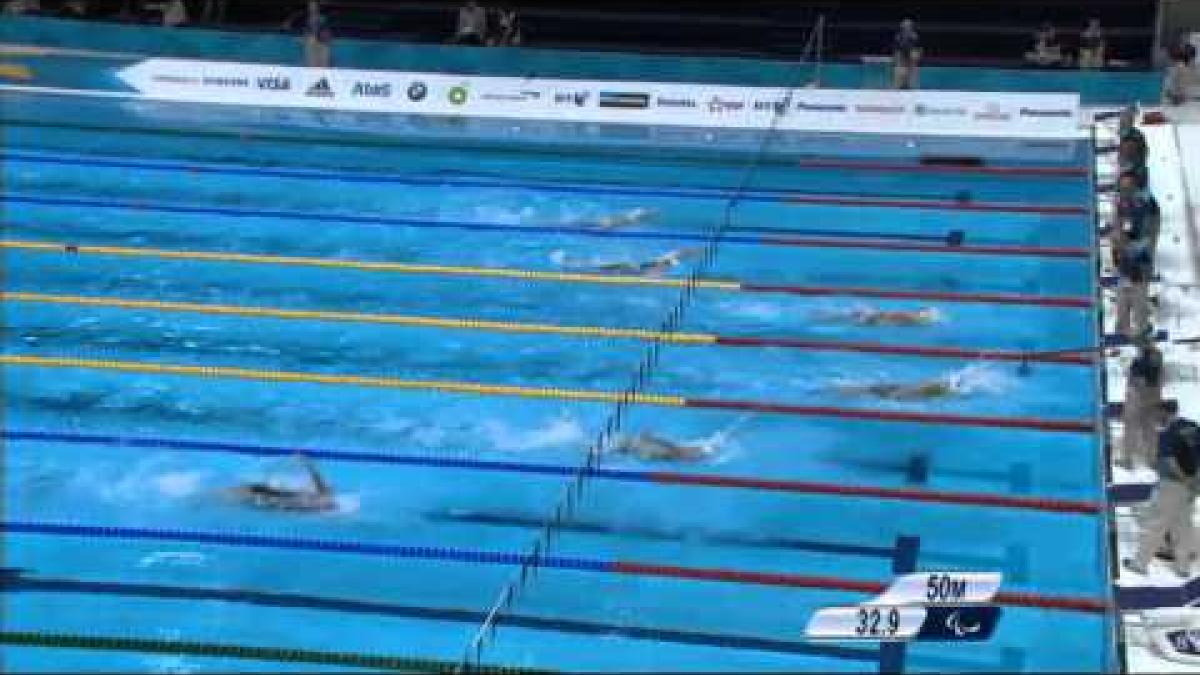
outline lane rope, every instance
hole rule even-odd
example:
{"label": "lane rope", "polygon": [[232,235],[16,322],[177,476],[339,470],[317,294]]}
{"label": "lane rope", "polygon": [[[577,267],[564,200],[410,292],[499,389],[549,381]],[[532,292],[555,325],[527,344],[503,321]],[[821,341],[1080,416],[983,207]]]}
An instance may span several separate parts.
{"label": "lane rope", "polygon": [[414,316],[253,306],[240,306],[145,300],[117,297],[81,296],[10,291],[0,293],[0,300],[11,302],[75,305],[127,309],[250,317],[382,324],[412,327],[478,330],[511,333],[548,334],[578,337],[598,337],[618,339],[660,340],[671,343],[736,347],[773,347],[823,351],[889,354],[927,357],[1028,362],[1032,361],[1090,366],[1094,361],[1092,354],[1079,349],[1023,352],[1006,350],[968,349],[944,347],[748,336],[727,336],[704,333],[678,332],[669,333],[645,329],[563,325],[423,316]]}
{"label": "lane rope", "polygon": [[171,364],[71,357],[0,354],[0,364],[15,366],[57,368],[77,368],[123,372],[241,379],[258,381],[344,385],[390,389],[612,403],[624,406],[634,404],[686,408],[736,410],[790,415],[1001,428],[1012,428],[1081,433],[1095,433],[1094,423],[1088,420],[1010,417],[849,408],[721,399],[691,398],[667,394],[651,394],[627,389],[621,392],[481,383],[460,381],[420,380],[373,376],[251,369],[236,367]]}
{"label": "lane rope", "polygon": [[[879,594],[887,587],[886,582],[836,577],[715,568],[708,568],[554,555],[543,552],[523,553],[435,546],[421,546],[328,539],[314,539],[285,536],[146,527],[91,525],[72,523],[29,521],[0,521],[0,529],[17,534],[68,536],[104,539],[145,540],[364,555],[406,559],[435,560],[486,565],[521,565],[535,563],[539,566],[565,570],[639,576],[870,594]],[[997,604],[1078,612],[1103,613],[1111,607],[1104,599],[1074,596],[1047,595],[1027,592],[1001,592],[995,597]]]}
{"label": "lane rope", "polygon": [[694,288],[735,292],[784,294],[817,297],[838,296],[904,300],[934,300],[950,302],[1040,306],[1064,308],[1090,308],[1094,302],[1089,296],[1049,296],[1003,293],[967,293],[932,291],[908,291],[877,288],[806,286],[713,280],[693,277],[681,279],[547,272],[519,269],[429,265],[251,254],[74,244],[23,240],[1,240],[0,246],[7,249],[67,255],[103,255],[165,259],[350,269],[361,271],[456,276],[472,276],[555,282],[658,286],[682,289]]}
{"label": "lane rope", "polygon": [[[269,647],[227,643],[105,635],[91,635],[36,631],[0,630],[0,643],[19,646],[98,651],[114,651],[221,658],[315,665],[356,667],[370,669],[409,672],[448,673],[455,671],[456,663],[431,659],[279,647]],[[474,665],[470,670],[484,675],[516,675],[551,672],[523,668],[487,665]]]}
{"label": "lane rope", "polygon": [[[860,497],[940,504],[1020,509],[1063,514],[1094,515],[1102,512],[1103,505],[1096,502],[1030,496],[906,488],[896,488],[722,475],[592,467],[588,471],[594,478],[624,482],[643,482],[718,489],[733,489],[852,498]],[[236,454],[264,457],[288,457],[300,452],[315,459],[454,470],[468,470],[533,475],[570,476],[576,469],[563,465],[507,460],[490,460],[331,448],[267,446],[241,443],[16,429],[0,430],[0,437],[12,441],[52,442],[150,449]]]}
{"label": "lane rope", "polygon": [[[414,186],[450,186],[479,189],[497,188],[538,190],[570,194],[666,197],[717,200],[726,200],[735,197],[740,201],[796,203],[819,205],[926,209],[1012,213],[1032,213],[1048,215],[1080,215],[1087,211],[1084,207],[1067,204],[1040,204],[997,202],[978,202],[928,195],[867,195],[835,192],[809,193],[779,189],[739,189],[700,187],[649,187],[598,182],[586,184],[569,182],[496,180],[444,177],[431,178],[405,177],[366,178],[334,174],[322,179],[346,182],[383,182]],[[140,165],[130,161],[111,160],[107,162],[88,162],[103,167],[129,168],[237,175],[253,175],[259,171],[218,169],[200,165],[173,167],[160,164]],[[67,164],[71,161],[34,158],[8,152],[16,161]],[[278,177],[297,178],[306,177],[285,171]]]}
{"label": "lane rope", "polygon": [[[438,220],[395,216],[377,216],[293,211],[272,209],[254,209],[129,201],[52,197],[8,193],[0,196],[0,203],[26,204],[37,206],[62,206],[190,215],[209,215],[239,218],[273,218],[296,221],[436,229],[452,229],[473,231],[514,232],[536,235],[569,235],[599,238],[706,242],[706,235],[700,233],[653,230],[633,231],[562,225],[527,225],[486,222]],[[825,231],[824,236],[811,239],[801,238],[750,236],[731,234],[726,229],[721,236],[723,242],[764,246],[809,246],[836,247],[839,240],[856,241],[859,248],[981,253],[994,253],[1003,248],[995,244],[981,250],[976,246],[897,241],[906,237],[947,241],[946,236],[910,235],[879,233],[856,233],[852,231]],[[1006,251],[1013,255],[1039,255],[1043,249],[1038,247],[1007,245]],[[1062,247],[1050,247],[1048,254],[1054,256],[1061,255]],[[1066,249],[1077,253],[1081,248]]]}

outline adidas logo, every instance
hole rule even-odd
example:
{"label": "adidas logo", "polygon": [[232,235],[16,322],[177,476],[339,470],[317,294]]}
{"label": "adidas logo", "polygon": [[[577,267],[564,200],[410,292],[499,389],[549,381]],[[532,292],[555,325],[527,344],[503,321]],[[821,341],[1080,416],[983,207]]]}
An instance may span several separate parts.
{"label": "adidas logo", "polygon": [[308,88],[305,94],[306,96],[323,97],[333,97],[334,93],[327,79],[323,77]]}

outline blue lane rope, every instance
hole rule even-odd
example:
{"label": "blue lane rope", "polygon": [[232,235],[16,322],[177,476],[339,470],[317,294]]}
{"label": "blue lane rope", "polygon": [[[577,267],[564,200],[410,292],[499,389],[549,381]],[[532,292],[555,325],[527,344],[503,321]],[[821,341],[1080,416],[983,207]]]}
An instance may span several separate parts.
{"label": "blue lane rope", "polygon": [[[89,525],[25,521],[1,521],[0,530],[12,533],[121,539],[134,539],[227,545],[231,546],[371,555],[398,558],[504,565],[519,565],[528,563],[529,554],[430,546],[416,546],[322,539],[305,539],[287,536],[270,536],[240,533],[210,532],[165,528]],[[564,569],[602,572],[611,571],[613,564],[607,561],[558,556],[542,555],[539,562],[542,566]]]}
{"label": "blue lane rope", "polygon": [[[483,460],[422,455],[410,455],[339,449],[255,445],[251,444],[97,434],[56,432],[39,430],[3,430],[0,437],[8,440],[98,444],[117,446],[204,452],[218,452],[267,457],[288,457],[300,452],[316,459],[414,466],[436,468],[456,468],[562,476],[574,475],[576,468],[570,466],[494,460]],[[646,482],[655,482],[654,473],[636,470],[606,469],[596,468],[591,471],[598,477]]]}
{"label": "blue lane rope", "polygon": [[[187,163],[164,160],[155,161],[57,156],[25,152],[0,152],[0,162],[20,162],[71,166],[153,170],[162,171],[301,179],[316,179],[359,184],[390,184],[414,186],[447,186],[486,189],[490,188],[521,189],[579,194],[642,196],[724,200],[733,196],[737,189],[723,186],[692,186],[672,185],[651,187],[620,183],[596,183],[587,185],[568,181],[538,181],[499,177],[489,178],[466,172],[446,172],[437,177],[378,175],[324,170],[245,167],[207,163]],[[919,193],[895,193],[864,194],[860,192],[818,192],[808,193],[784,189],[759,188],[746,191],[740,198],[745,201],[781,202],[798,196],[820,196],[942,200],[953,199],[954,195]]]}
{"label": "blue lane rope", "polygon": [[[344,214],[328,214],[270,209],[243,209],[228,207],[198,206],[94,199],[36,196],[9,192],[0,197],[0,203],[23,204],[42,206],[62,206],[158,212],[191,215],[214,215],[244,218],[271,218],[302,221],[435,229],[458,229],[476,231],[519,232],[545,235],[550,234],[573,235],[604,238],[685,241],[708,241],[709,235],[701,233],[681,233],[658,231],[603,230],[598,228],[487,223]],[[946,243],[948,236],[860,231],[812,230],[796,229],[788,233],[794,235],[807,235],[833,238],[912,241],[938,243]],[[722,235],[723,242],[760,245],[779,245],[781,238]]]}

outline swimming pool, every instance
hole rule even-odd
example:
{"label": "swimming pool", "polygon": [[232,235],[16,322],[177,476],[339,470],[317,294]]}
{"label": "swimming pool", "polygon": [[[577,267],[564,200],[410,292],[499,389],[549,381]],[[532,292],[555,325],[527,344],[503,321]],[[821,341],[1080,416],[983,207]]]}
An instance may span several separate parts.
{"label": "swimming pool", "polygon": [[[593,276],[586,269],[703,245],[745,172],[745,158],[403,145],[296,129],[263,136],[189,108],[193,124],[156,125],[130,106],[61,97],[5,94],[5,205],[5,659],[13,670],[123,669],[158,672],[453,666],[530,545],[680,293],[687,266],[662,281]],[[815,670],[845,672],[1109,671],[1115,664],[1107,571],[1096,370],[1087,360],[1045,353],[1022,365],[1020,353],[1090,348],[1097,340],[1088,150],[1061,164],[1010,162],[1007,171],[828,158],[763,162],[740,199],[716,259],[624,426],[716,448],[707,461],[666,463],[612,455],[588,481],[580,507],[482,655],[487,665],[570,670]],[[994,640],[984,645],[911,644],[904,647],[806,642],[802,628],[818,607],[859,602],[898,572],[937,569],[1003,571],[1005,612]],[[299,476],[288,456],[300,448],[312,455],[341,495],[337,514],[317,516],[250,511],[218,496],[238,482]],[[876,382],[916,382],[955,373],[967,384],[965,397],[921,402],[876,400],[853,389]],[[912,327],[857,326],[846,313],[861,307],[937,310],[937,324]],[[595,219],[639,206],[657,210],[646,224],[598,232]]]}

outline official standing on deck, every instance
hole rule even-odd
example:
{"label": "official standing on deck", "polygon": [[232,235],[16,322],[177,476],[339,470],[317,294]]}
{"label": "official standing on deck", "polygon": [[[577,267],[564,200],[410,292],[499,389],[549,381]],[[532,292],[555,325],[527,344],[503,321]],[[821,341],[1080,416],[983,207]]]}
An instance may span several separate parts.
{"label": "official standing on deck", "polygon": [[1119,277],[1117,292],[1116,321],[1115,331],[1128,338],[1148,330],[1150,313],[1148,288],[1152,273],[1152,259],[1149,252],[1148,243],[1144,237],[1133,238],[1127,237],[1120,242],[1116,249],[1116,261]]}
{"label": "official standing on deck", "polygon": [[1137,335],[1134,340],[1139,352],[1128,369],[1125,398],[1123,408],[1123,436],[1117,463],[1130,470],[1136,465],[1151,466],[1157,446],[1157,423],[1159,418],[1164,378],[1164,362],[1162,353],[1155,344],[1151,329]]}
{"label": "official standing on deck", "polygon": [[919,35],[916,31],[914,22],[910,19],[904,19],[894,37],[893,50],[893,85],[895,89],[915,89],[918,84],[918,63],[922,54]]}
{"label": "official standing on deck", "polygon": [[1158,459],[1159,481],[1148,511],[1139,520],[1139,539],[1134,557],[1124,561],[1126,567],[1139,574],[1147,574],[1149,560],[1163,543],[1167,541],[1174,558],[1173,568],[1176,574],[1188,578],[1192,560],[1197,554],[1196,535],[1193,520],[1198,486],[1197,466],[1200,461],[1200,430],[1194,421],[1179,417],[1177,401],[1168,401],[1161,406],[1165,419],[1165,426],[1159,437],[1159,454]]}

